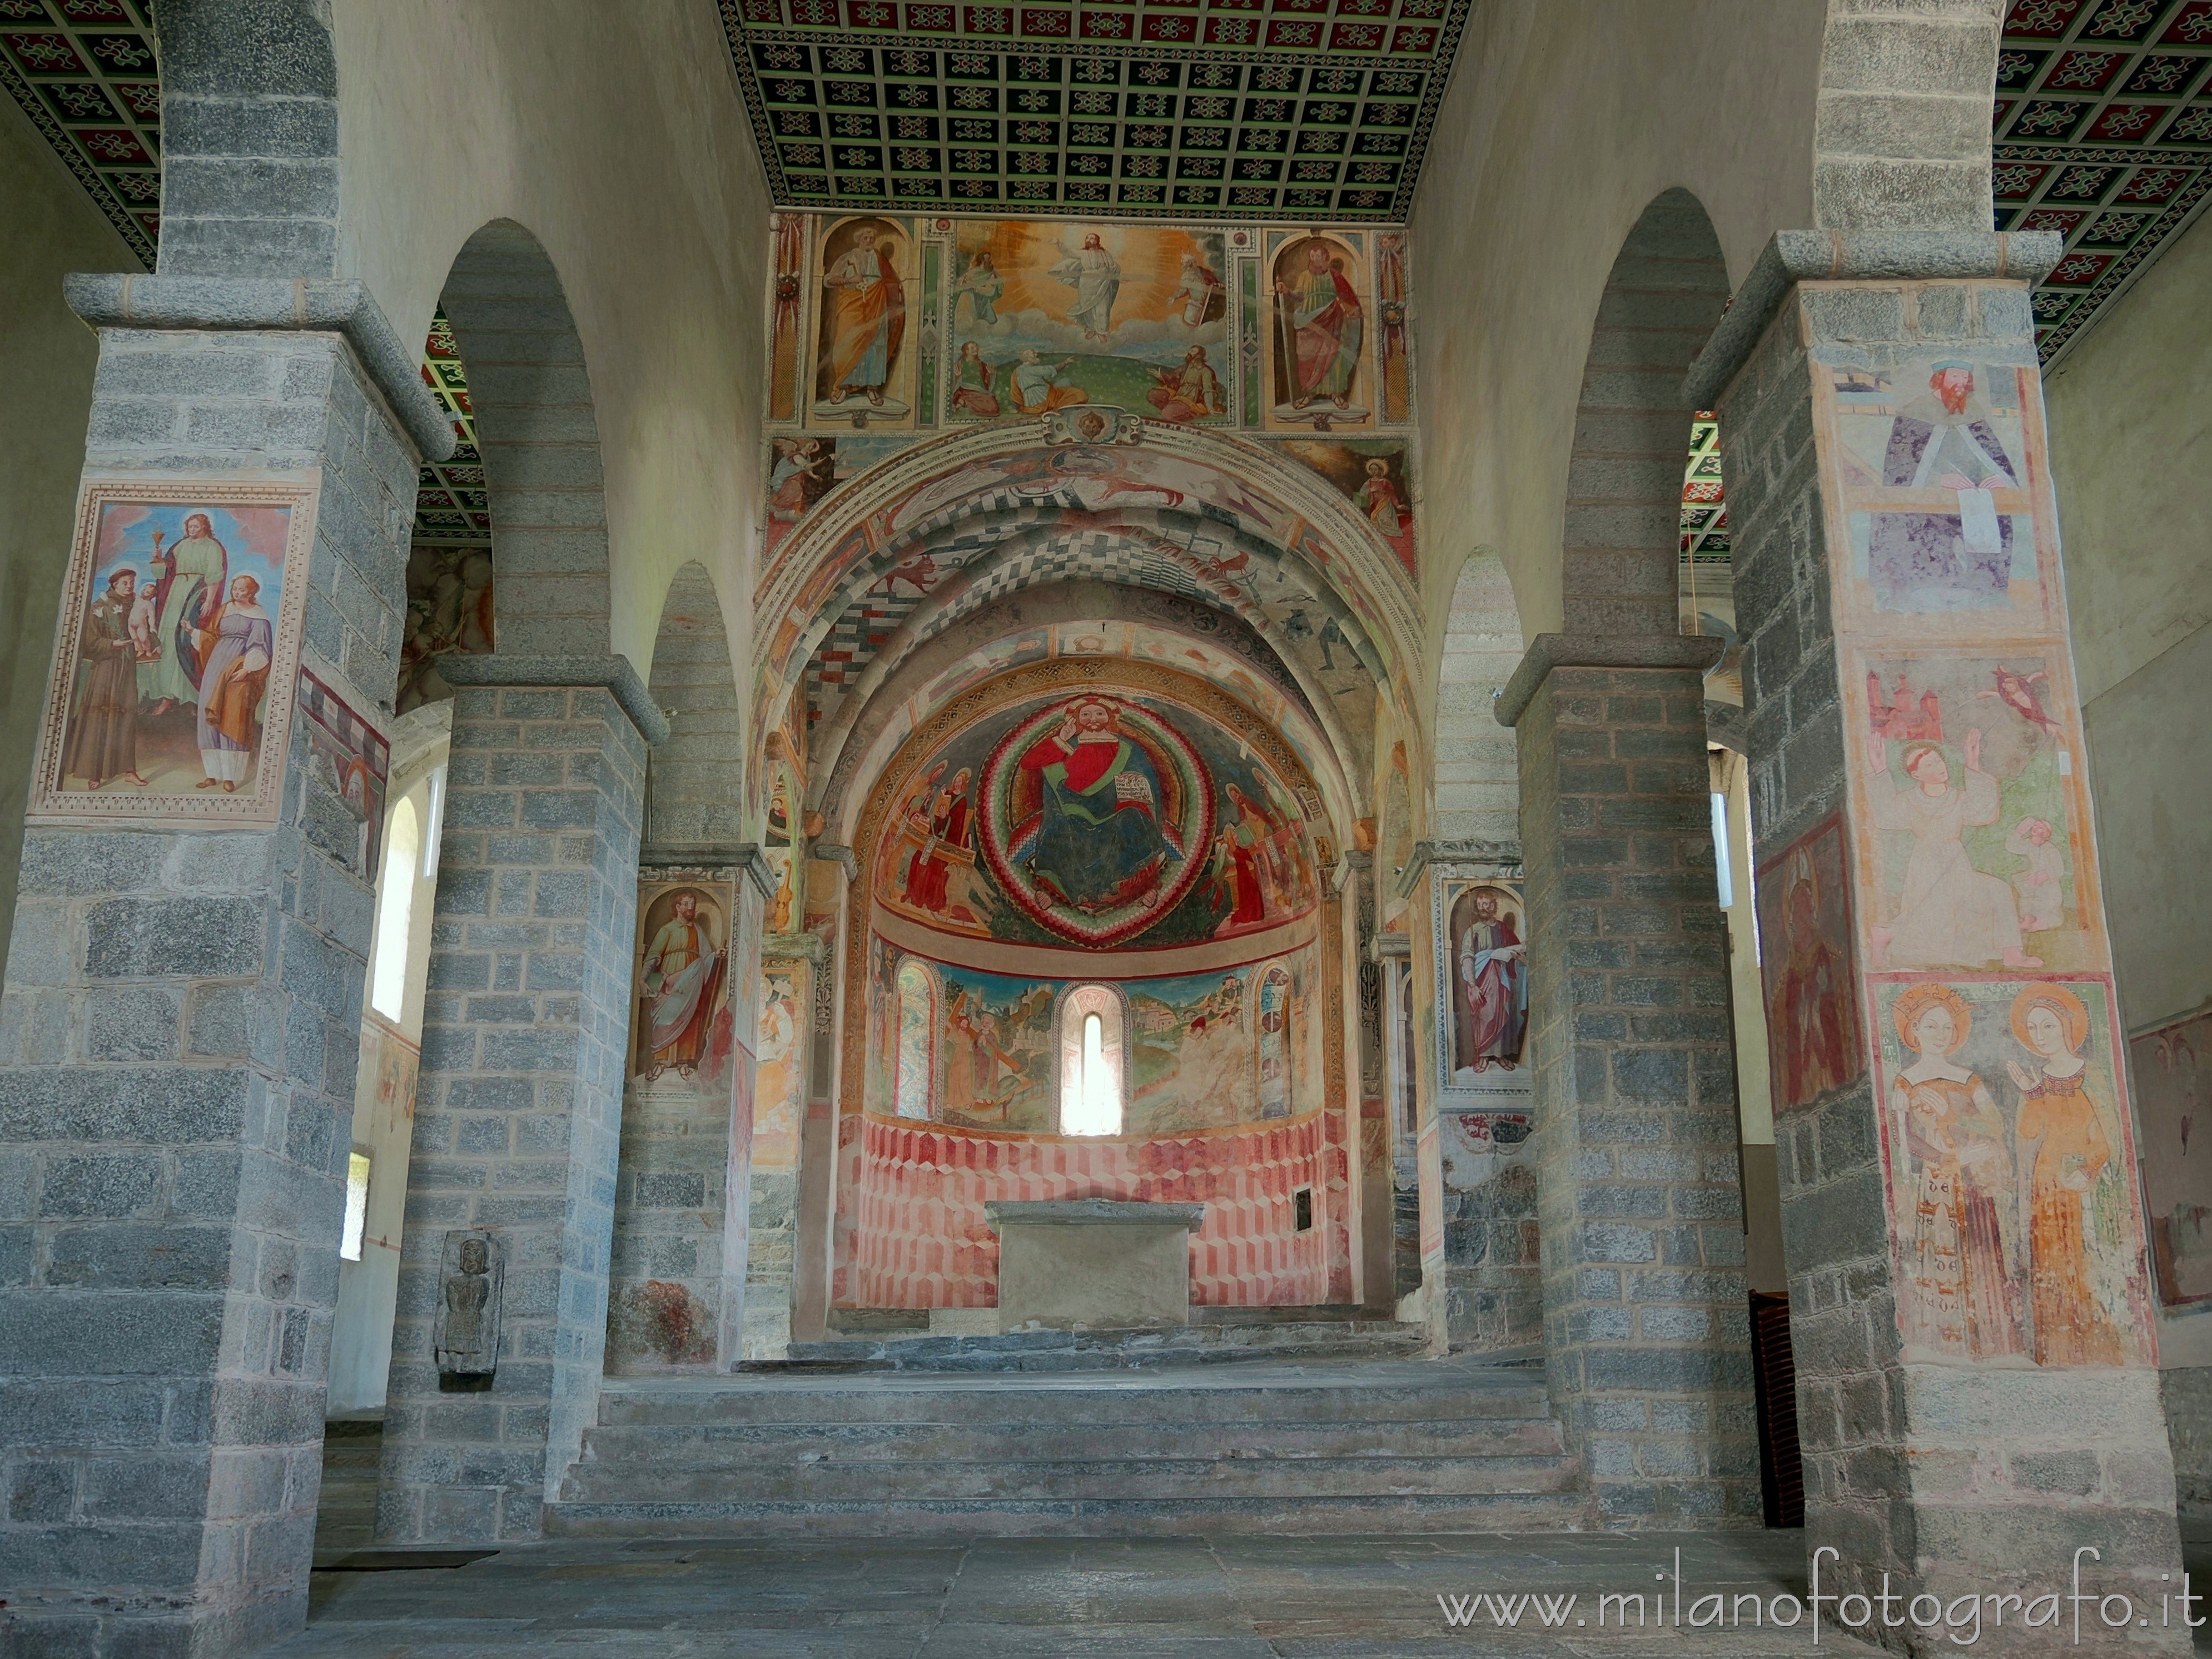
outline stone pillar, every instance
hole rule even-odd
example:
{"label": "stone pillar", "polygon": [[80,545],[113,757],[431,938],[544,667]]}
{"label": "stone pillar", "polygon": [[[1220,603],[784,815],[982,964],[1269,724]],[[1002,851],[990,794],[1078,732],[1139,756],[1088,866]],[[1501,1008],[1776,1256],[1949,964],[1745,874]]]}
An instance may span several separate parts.
{"label": "stone pillar", "polygon": [[[769,994],[745,999],[742,981],[757,949],[760,907],[757,848],[749,842],[704,847],[648,846],[640,856],[637,943],[641,951],[671,916],[673,895],[688,888],[706,899],[714,915],[699,914],[725,952],[703,1057],[688,1075],[681,1066],[653,1076],[645,1040],[634,1028],[628,1049],[611,1275],[606,1366],[609,1375],[726,1371],[741,1358],[748,1301],[746,1272],[761,1020],[769,1013]],[[643,986],[633,982],[633,1021],[642,1019]]]}
{"label": "stone pillar", "polygon": [[[386,1543],[483,1542],[538,1536],[543,1512],[595,1413],[606,1336],[609,1270],[630,989],[645,748],[667,728],[626,660],[490,656],[441,658],[439,668],[457,690],[384,1445],[376,1534]],[[446,1235],[464,1228],[490,1231],[502,1243],[507,1267],[496,1373],[482,1392],[443,1387],[431,1350]]]}
{"label": "stone pillar", "polygon": [[[2131,1134],[2090,814],[2028,289],[2060,251],[2056,234],[1792,233],[1770,244],[1688,380],[1687,395],[1720,410],[1741,629],[1783,1208],[1811,1547],[1840,1552],[1823,1570],[1844,1589],[2021,1594],[2061,1586],[2083,1545],[2086,1585],[2132,1596],[2151,1626],[2118,1635],[2085,1616],[2083,1639],[2188,1646],[2154,1604],[2179,1580],[2172,1461],[2161,1415]],[[1937,1633],[1906,1630],[1882,1638],[1934,1650]],[[2049,1640],[2014,1625],[1981,1646]]]}
{"label": "stone pillar", "polygon": [[[114,818],[95,829],[34,821],[27,832],[0,1025],[0,1649],[14,1653],[234,1655],[299,1626],[306,1609],[373,877],[345,805],[310,767],[308,724],[295,713],[286,751],[256,754],[255,769],[283,769],[273,822],[180,830]],[[227,483],[320,478],[295,513],[315,513],[313,544],[264,600],[305,583],[303,663],[380,727],[396,672],[417,456],[452,447],[398,341],[357,283],[70,278],[70,303],[100,334],[86,474],[155,486],[172,506],[206,506]],[[296,693],[289,674],[266,685],[263,719]],[[73,642],[82,617],[68,615],[56,635]]]}
{"label": "stone pillar", "polygon": [[825,940],[805,934],[764,940],[762,976],[762,1063],[756,1075],[753,1141],[749,1180],[750,1216],[745,1271],[747,1308],[744,1354],[748,1360],[786,1358],[792,1335],[800,1148],[810,1076],[811,1029],[816,962],[824,954]]}
{"label": "stone pillar", "polygon": [[1498,720],[1516,728],[1531,979],[1528,1056],[1534,1071],[1536,1164],[1547,1381],[1571,1444],[1585,1459],[1601,1518],[1673,1525],[1757,1524],[1760,1514],[1727,997],[1727,963],[1710,829],[1701,670],[1717,647],[1712,640],[1541,635],[1499,697]]}
{"label": "stone pillar", "polygon": [[[808,929],[823,938],[824,948],[810,962],[812,985],[808,1004],[807,1056],[793,1215],[793,1255],[789,1338],[818,1341],[828,1334],[838,1152],[837,1070],[841,1054],[838,988],[843,982],[842,942],[846,937],[846,905],[857,902],[852,890],[860,867],[852,848],[818,843],[811,848],[808,890]],[[854,1009],[846,1017],[865,1020],[865,1011]]]}

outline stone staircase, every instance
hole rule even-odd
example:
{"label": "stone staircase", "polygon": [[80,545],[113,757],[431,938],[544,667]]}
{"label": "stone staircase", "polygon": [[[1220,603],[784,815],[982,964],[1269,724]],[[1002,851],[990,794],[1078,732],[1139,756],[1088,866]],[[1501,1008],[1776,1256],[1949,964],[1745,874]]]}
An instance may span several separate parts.
{"label": "stone staircase", "polygon": [[1450,1360],[1365,1360],[1331,1364],[1248,1363],[1223,1368],[1128,1367],[1054,1375],[890,1370],[819,1376],[797,1371],[711,1378],[607,1380],[599,1417],[546,1519],[551,1535],[1103,1536],[1239,1532],[1494,1531],[1571,1528],[1583,1523],[1588,1497],[1580,1468],[1565,1452],[1538,1370]]}
{"label": "stone staircase", "polygon": [[1255,1361],[1280,1363],[1419,1358],[1427,1340],[1424,1326],[1348,1314],[1336,1318],[1214,1320],[1164,1329],[1036,1329],[988,1334],[930,1334],[921,1330],[845,1334],[825,1340],[791,1343],[786,1359],[749,1363],[739,1369],[744,1375],[817,1374],[877,1370],[949,1373],[1027,1373],[1157,1369]]}

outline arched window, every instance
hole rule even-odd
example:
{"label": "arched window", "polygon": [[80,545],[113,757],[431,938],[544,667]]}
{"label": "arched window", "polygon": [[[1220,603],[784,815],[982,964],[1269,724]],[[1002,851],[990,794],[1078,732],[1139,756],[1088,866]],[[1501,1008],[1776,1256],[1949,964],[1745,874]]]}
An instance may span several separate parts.
{"label": "arched window", "polygon": [[938,1020],[936,986],[927,967],[910,958],[902,964],[896,975],[897,1019],[893,1105],[896,1116],[927,1120],[932,1116],[937,1041]]}
{"label": "arched window", "polygon": [[1074,1135],[1115,1135],[1123,1132],[1124,1012],[1120,996],[1108,986],[1090,985],[1075,988],[1064,997],[1060,1015],[1060,1133]]}
{"label": "arched window", "polygon": [[1261,1119],[1287,1117],[1292,1111],[1292,1084],[1289,1024],[1291,976],[1279,964],[1267,969],[1259,984],[1255,1025],[1259,1108]]}
{"label": "arched window", "polygon": [[412,798],[401,799],[393,811],[386,847],[383,875],[378,898],[378,914],[371,971],[370,1002],[375,1012],[395,1023],[402,1019],[407,975],[412,904],[421,841],[419,819]]}

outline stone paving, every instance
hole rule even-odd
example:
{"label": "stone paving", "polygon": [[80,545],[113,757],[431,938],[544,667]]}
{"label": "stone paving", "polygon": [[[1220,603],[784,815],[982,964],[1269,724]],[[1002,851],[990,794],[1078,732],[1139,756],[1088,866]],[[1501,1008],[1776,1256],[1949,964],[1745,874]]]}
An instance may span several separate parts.
{"label": "stone paving", "polygon": [[[1659,1626],[1613,1630],[1447,1629],[1437,1596],[1574,1591],[1585,1617],[1598,1593],[1648,1589],[1680,1547],[1686,1594],[1802,1594],[1802,1533],[1462,1535],[1098,1540],[1001,1539],[966,1542],[578,1540],[517,1546],[457,1570],[317,1573],[309,1628],[270,1652],[285,1659],[431,1659],[570,1653],[658,1659],[995,1659],[996,1656],[1112,1656],[1120,1659],[1421,1659],[1432,1656],[1725,1656],[1747,1659],[1812,1651],[1806,1629],[1701,1632]],[[1820,1650],[1869,1653],[1824,1626]]]}

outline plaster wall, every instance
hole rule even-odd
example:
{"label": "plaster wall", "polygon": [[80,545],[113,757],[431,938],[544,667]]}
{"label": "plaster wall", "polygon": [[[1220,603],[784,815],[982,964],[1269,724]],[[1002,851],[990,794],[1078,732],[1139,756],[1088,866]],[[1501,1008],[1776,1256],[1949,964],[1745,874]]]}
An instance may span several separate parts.
{"label": "plaster wall", "polygon": [[467,237],[489,221],[512,218],[536,235],[556,267],[585,350],[602,451],[611,556],[611,647],[647,673],[664,594],[682,563],[700,560],[723,596],[733,657],[748,659],[751,546],[756,537],[769,236],[765,188],[720,26],[712,6],[608,7],[593,0],[493,0],[459,9],[432,0],[379,0],[335,8],[340,83],[341,274],[363,278],[404,339],[426,336],[450,264]]}
{"label": "plaster wall", "polygon": [[[0,401],[0,915],[14,908],[25,804],[71,525],[98,350],[97,338],[63,302],[61,279],[70,271],[135,271],[138,263],[11,100],[0,104],[0,192],[8,234],[0,239],[0,381],[19,393]],[[7,944],[0,939],[0,970],[5,968]]]}
{"label": "plaster wall", "polygon": [[[2212,370],[2212,340],[2202,325],[2203,297],[2212,277],[2212,225],[2201,218],[2077,345],[2045,385],[2053,471],[2062,503],[2067,593],[2093,767],[2091,779],[2123,1024],[2133,1032],[2160,1025],[2212,1001],[2212,959],[2203,944],[2212,923],[2212,888],[2200,876],[2212,858],[2212,726],[2206,721],[2212,652],[2212,516],[2202,480],[2212,454],[2212,418],[2197,390]],[[2212,1503],[2212,1316],[2200,1306],[2159,1318],[2161,1394],[2182,1508],[2201,1511]]]}
{"label": "plaster wall", "polygon": [[[2212,884],[2184,877],[2212,866],[2212,724],[2204,720],[2212,653],[2212,505],[2203,480],[2212,457],[2212,417],[2200,391],[2212,370],[2212,337],[2203,326],[2203,300],[2212,280],[2212,221],[2200,219],[2075,349],[2046,384],[2053,472],[2061,499],[2072,641],[2094,759],[2092,778],[2124,1024],[2136,1031],[2192,1010],[2211,999]],[[2212,1339],[2200,1358],[2212,1362]]]}
{"label": "plaster wall", "polygon": [[[1812,224],[1815,94],[1826,7],[1814,0],[1717,0],[1662,6],[1607,0],[1568,6],[1513,0],[1477,9],[1458,53],[1458,70],[1433,137],[1407,239],[1413,264],[1418,413],[1423,433],[1422,567],[1434,661],[1450,615],[1442,599],[1460,557],[1478,543],[1495,549],[1510,580],[1526,636],[1559,628],[1561,513],[1575,417],[1601,292],[1623,240],[1652,198],[1673,186],[1688,189],[1712,217],[1733,285],[1741,282],[1773,229]],[[1699,52],[1698,41],[1727,41],[1726,52]]]}

